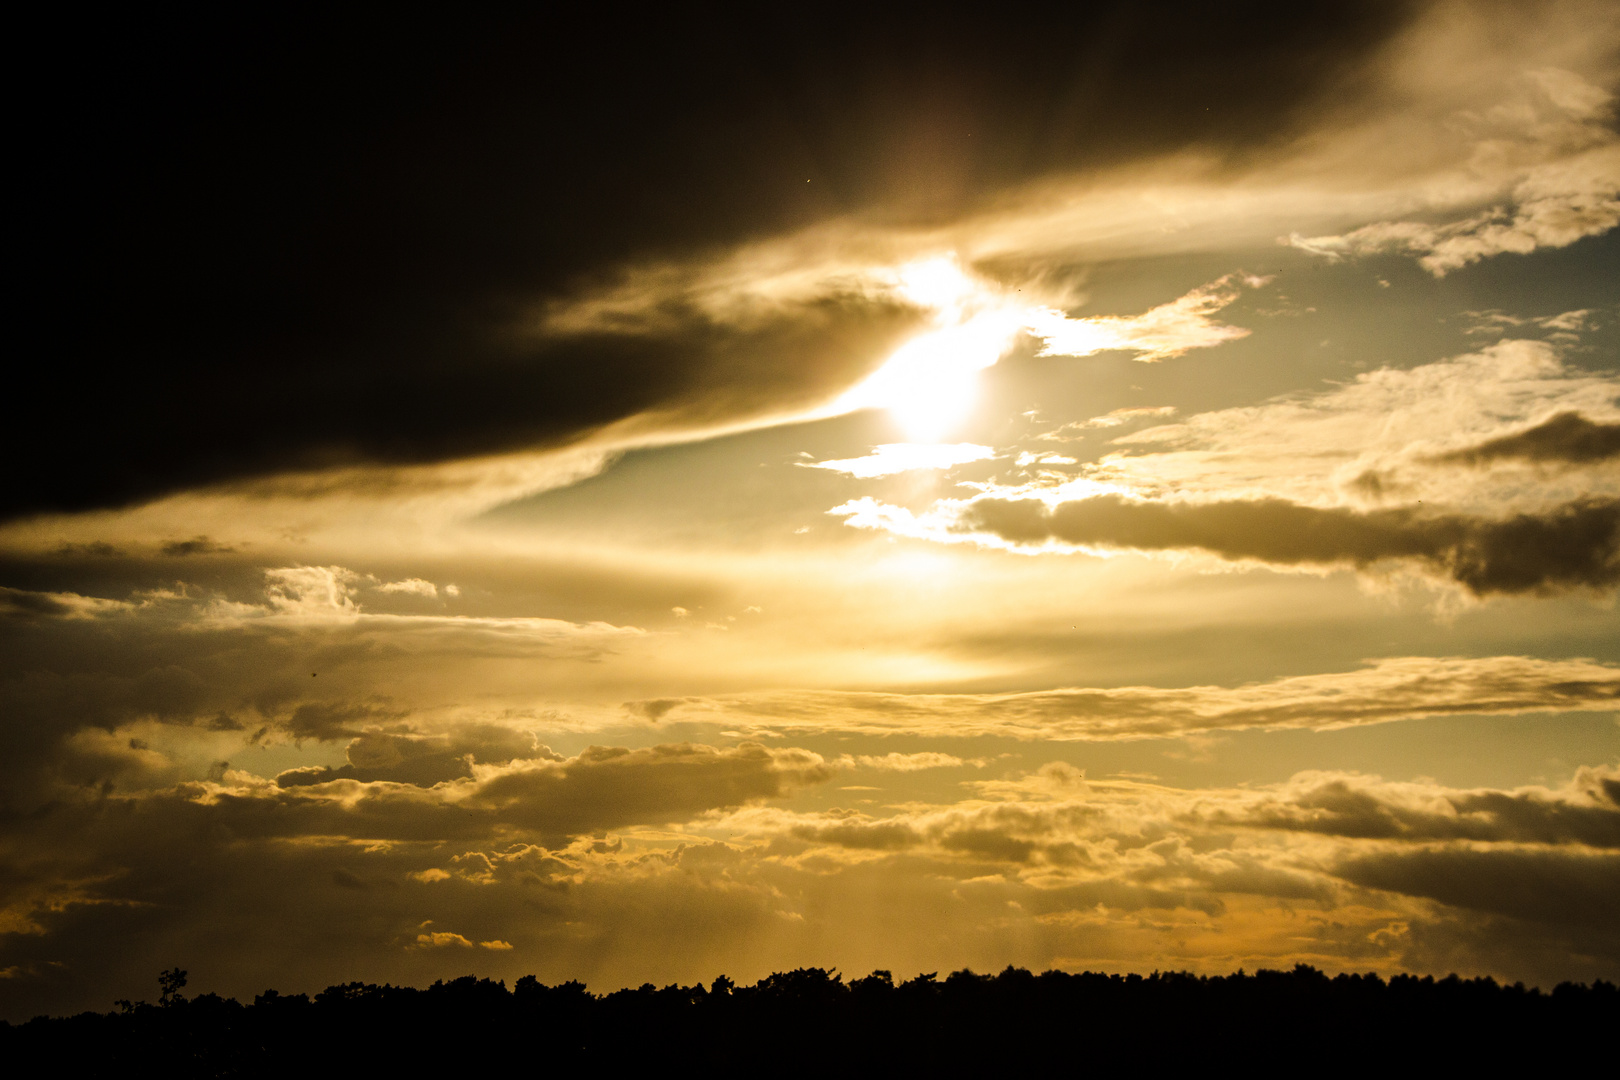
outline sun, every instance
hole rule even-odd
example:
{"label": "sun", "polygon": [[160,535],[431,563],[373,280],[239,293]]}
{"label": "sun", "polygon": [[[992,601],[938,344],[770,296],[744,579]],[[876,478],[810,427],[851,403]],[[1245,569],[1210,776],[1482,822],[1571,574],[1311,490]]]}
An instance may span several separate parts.
{"label": "sun", "polygon": [[837,404],[842,409],[887,408],[910,438],[920,441],[937,441],[958,427],[970,414],[978,393],[979,373],[1002,359],[1029,318],[1025,309],[1010,302],[998,288],[965,272],[953,254],[906,264],[896,272],[894,294],[908,302],[933,311],[933,328],[903,344],[876,372],[848,392]]}

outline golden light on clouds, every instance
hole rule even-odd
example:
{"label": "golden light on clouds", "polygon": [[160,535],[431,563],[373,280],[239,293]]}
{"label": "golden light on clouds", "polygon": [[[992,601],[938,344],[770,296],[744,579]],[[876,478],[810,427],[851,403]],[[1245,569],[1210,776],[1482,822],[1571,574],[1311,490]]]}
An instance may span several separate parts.
{"label": "golden light on clouds", "polygon": [[1247,336],[1247,329],[1215,323],[1210,317],[1237,298],[1241,287],[1259,288],[1270,279],[1245,275],[1230,275],[1138,316],[1074,318],[1052,307],[1019,301],[1018,293],[964,272],[955,256],[943,256],[900,267],[895,273],[897,297],[930,311],[933,328],[905,343],[872,374],[833,403],[832,413],[875,407],[888,408],[908,436],[924,441],[947,437],[966,418],[973,405],[979,373],[1001,361],[1022,334],[1039,342],[1038,355],[1084,357],[1107,351],[1124,351],[1143,361],[1158,361]]}
{"label": "golden light on clouds", "polygon": [[[479,975],[615,986],[818,967],[910,973],[1013,965],[1214,972],[1273,964],[1552,982],[1620,976],[1620,623],[1619,17],[1595,1],[1289,7],[1258,3],[1038,21],[985,11],[924,33],[888,14],[768,35],[682,13],[649,42],[618,26],[625,62],[557,55],[554,34],[522,21],[445,36],[385,20],[333,45],[244,33],[210,51],[67,64],[100,105],[82,115],[40,218],[56,230],[21,307],[50,315],[10,424],[0,571],[0,1017],[103,1008],[176,964],[220,994]],[[134,116],[168,116],[162,137],[131,134]]]}

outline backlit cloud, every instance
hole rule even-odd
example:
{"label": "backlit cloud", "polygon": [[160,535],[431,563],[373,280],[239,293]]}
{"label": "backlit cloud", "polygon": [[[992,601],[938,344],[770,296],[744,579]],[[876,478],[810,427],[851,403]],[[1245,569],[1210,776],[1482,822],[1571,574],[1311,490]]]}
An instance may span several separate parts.
{"label": "backlit cloud", "polygon": [[1086,549],[1197,550],[1231,560],[1250,560],[1276,566],[1350,566],[1364,570],[1386,563],[1409,561],[1480,596],[1503,593],[1546,593],[1575,587],[1607,592],[1620,582],[1620,501],[1584,500],[1544,513],[1485,519],[1406,508],[1367,510],[1302,506],[1275,499],[1207,502],[1148,502],[1101,494],[1093,498],[1049,505],[1037,499],[1003,500],[988,498],[967,502],[953,530],[1038,548],[1053,541]]}
{"label": "backlit cloud", "polygon": [[753,722],[761,727],[880,733],[992,734],[1034,739],[1107,739],[1177,736],[1193,732],[1267,727],[1324,729],[1380,723],[1425,716],[1538,712],[1610,711],[1620,702],[1620,668],[1584,660],[1556,661],[1506,656],[1475,659],[1412,657],[1380,660],[1351,672],[1294,677],[1236,687],[1069,689],[1007,694],[925,694],[797,692],[683,700],[664,713],[666,719],[714,719],[729,723]]}
{"label": "backlit cloud", "polygon": [[866,479],[917,470],[939,470],[994,457],[994,448],[972,444],[881,444],[873,448],[873,453],[861,458],[795,463],[804,467],[824,469]]}
{"label": "backlit cloud", "polygon": [[152,974],[181,967],[198,995],[478,977],[588,982],[593,991],[834,966],[848,974],[1039,968],[1215,972],[1296,965],[1539,982],[1620,977],[1613,903],[1620,852],[1620,403],[1614,275],[1620,244],[1620,8],[1608,0],[1452,0],[1343,4],[1100,1],[1061,9],[762,8],[745,20],[701,7],[582,11],[570,49],[544,13],[324,18],[318,33],[281,12],[43,14],[29,44],[66,92],[20,134],[19,352],[0,493],[0,1021],[151,997]]}

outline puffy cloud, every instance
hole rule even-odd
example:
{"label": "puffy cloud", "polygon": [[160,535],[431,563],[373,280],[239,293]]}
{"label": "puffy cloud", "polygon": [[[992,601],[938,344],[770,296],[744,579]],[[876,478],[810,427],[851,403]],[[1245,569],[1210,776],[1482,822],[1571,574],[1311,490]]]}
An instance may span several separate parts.
{"label": "puffy cloud", "polygon": [[397,581],[384,582],[376,587],[378,591],[386,593],[395,593],[417,595],[428,597],[437,597],[439,588],[432,582],[419,578],[410,578]]}
{"label": "puffy cloud", "polygon": [[[970,798],[950,805],[908,804],[876,816],[836,809],[800,813],[755,801],[719,816],[700,812],[687,824],[542,846],[516,837],[349,841],[313,817],[284,832],[246,828],[240,805],[196,785],[130,799],[60,806],[8,832],[0,907],[13,930],[0,944],[0,963],[18,969],[21,986],[0,988],[5,1013],[107,1005],[96,996],[139,991],[163,961],[187,965],[198,987],[249,996],[270,984],[290,992],[344,980],[362,963],[376,980],[426,981],[462,970],[468,950],[479,949],[493,976],[586,977],[596,989],[731,970],[745,976],[818,956],[856,969],[926,970],[1012,960],[1037,966],[1226,970],[1301,961],[1362,969],[1433,968],[1439,940],[1450,940],[1447,966],[1510,978],[1592,977],[1620,959],[1603,903],[1614,872],[1611,848],[1593,849],[1572,810],[1617,811],[1614,768],[1587,769],[1562,789],[1453,789],[1426,782],[1392,783],[1354,774],[1305,773],[1279,785],[1185,790],[1131,781],[1086,778],[1057,762],[1030,773],[974,782]],[[635,785],[662,761],[672,776],[701,759],[762,760],[760,750],[671,747],[652,752],[596,751],[540,767],[558,773],[610,769],[634,762],[623,780]],[[627,815],[660,824],[702,802],[682,796]],[[1376,821],[1382,813],[1402,823],[1374,837],[1344,826],[1347,816]],[[1341,792],[1356,791],[1383,812],[1346,811]],[[309,797],[267,790],[281,815]],[[810,757],[788,750],[773,767],[802,770]],[[1555,828],[1524,831],[1526,805]],[[696,790],[713,776],[701,766],[688,778]],[[97,956],[93,986],[80,972]],[[299,919],[280,918],[296,898]]]}
{"label": "puffy cloud", "polygon": [[[360,599],[361,576],[341,566],[294,566],[254,572],[207,589],[188,585],[131,593],[128,600],[21,589],[0,593],[0,630],[9,625],[8,668],[0,677],[8,720],[0,729],[0,802],[14,810],[40,805],[71,790],[173,782],[177,767],[200,779],[214,761],[279,741],[358,740],[349,764],[294,774],[305,783],[331,776],[375,776],[430,783],[466,773],[466,754],[484,762],[528,754],[529,736],[513,734],[508,724],[480,729],[466,726],[491,714],[463,708],[459,688],[442,695],[407,680],[434,680],[437,664],[448,658],[469,666],[491,657],[545,659],[567,666],[595,660],[644,633],[635,628],[543,618],[381,614],[366,610]],[[138,724],[192,729],[164,737],[165,767],[153,769],[154,757],[114,752],[82,731],[149,736]],[[400,753],[388,766],[369,751]],[[210,739],[213,732],[243,732],[229,740]],[[504,749],[488,740],[518,740]],[[186,749],[216,743],[211,751]]]}
{"label": "puffy cloud", "polygon": [[[780,830],[799,841],[848,851],[860,861],[879,853],[933,851],[934,857],[964,859],[982,873],[986,863],[1010,864],[1028,881],[1041,883],[1040,903],[1050,910],[1097,895],[1108,906],[1224,909],[1218,897],[1239,894],[1308,899],[1342,909],[1355,901],[1345,884],[1546,924],[1579,936],[1609,927],[1607,898],[1620,867],[1620,807],[1607,790],[1620,772],[1606,767],[1582,770],[1564,789],[1454,790],[1428,782],[1393,783],[1355,774],[1302,774],[1283,784],[1258,789],[1185,791],[1111,781],[1052,786],[1044,776],[975,785],[999,801],[974,801],[948,808],[909,808],[880,819],[843,811],[801,816],[774,809],[744,816],[756,830]],[[1320,834],[1333,839],[1327,847],[1266,839],[1275,830]],[[1620,942],[1610,934],[1603,948],[1612,959]]]}
{"label": "puffy cloud", "polygon": [[1613,898],[1620,889],[1620,857],[1614,853],[1535,849],[1480,850],[1462,847],[1387,851],[1349,856],[1335,866],[1337,875],[1367,888],[1430,898],[1442,904],[1551,925],[1574,931],[1598,931],[1609,951],[1615,947]]}
{"label": "puffy cloud", "polygon": [[339,699],[299,702],[275,716],[276,726],[295,739],[313,739],[325,741],[360,738],[365,730],[381,723],[400,723],[409,715],[406,710],[383,702]]}
{"label": "puffy cloud", "polygon": [[[307,834],[371,839],[428,841],[530,835],[552,840],[630,825],[688,820],[703,813],[785,796],[832,778],[837,766],[811,751],[744,743],[727,750],[699,744],[669,744],[637,749],[594,746],[566,759],[542,749],[521,749],[515,732],[492,752],[490,734],[471,733],[446,740],[372,734],[361,736],[350,749],[351,764],[338,769],[299,770],[271,782],[235,772],[233,783],[191,784],[133,799],[127,806],[181,822],[203,816],[219,820],[243,835],[291,838]],[[479,762],[474,749],[459,757],[449,754],[447,748],[477,747],[503,761]],[[379,764],[352,764],[372,756]]]}
{"label": "puffy cloud", "polygon": [[593,746],[574,758],[555,763],[526,763],[502,770],[478,771],[477,786],[465,804],[487,809],[503,821],[551,832],[575,833],[660,820],[683,820],[706,810],[729,807],[780,796],[832,778],[834,768],[819,755],[803,750],[769,748],[746,742],[729,750],[693,744],[673,744],[638,750]]}
{"label": "puffy cloud", "polygon": [[358,616],[359,608],[354,599],[355,587],[360,577],[354,572],[338,566],[299,566],[265,570],[266,587],[265,593],[271,612],[278,616],[295,619],[348,619]]}
{"label": "puffy cloud", "polygon": [[434,931],[417,935],[413,946],[417,948],[438,948],[451,947],[472,948],[474,944],[462,935],[454,932]]}
{"label": "puffy cloud", "polygon": [[[272,977],[277,955],[306,957],[279,970],[300,979],[317,970],[330,982],[354,973],[344,965],[387,963],[382,953],[478,946],[494,954],[522,949],[514,931],[540,924],[563,934],[575,904],[566,896],[584,861],[616,858],[622,843],[581,840],[569,855],[568,835],[680,821],[778,796],[831,776],[832,769],[813,753],[744,747],[665,746],[634,751],[597,747],[566,760],[478,768],[479,778],[423,787],[344,780],[285,790],[230,770],[219,780],[133,794],[57,800],[7,833],[0,858],[0,962],[20,961],[96,993],[148,979],[154,956],[201,960],[192,970],[217,971],[247,962],[252,980]],[[45,987],[36,978],[20,991],[37,1013]],[[456,929],[430,930],[421,922],[426,913]],[[6,993],[0,1007],[8,1017],[22,999]],[[221,930],[205,957],[193,950]],[[468,884],[480,890],[476,899],[459,890]],[[545,838],[557,854],[531,844]],[[91,954],[103,956],[100,966],[84,963]],[[643,902],[660,903],[656,887]],[[633,927],[641,916],[622,913]]]}
{"label": "puffy cloud", "polygon": [[[1347,911],[1360,902],[1353,889],[1368,889],[1541,924],[1614,960],[1620,941],[1602,932],[1620,844],[1620,807],[1605,790],[1618,773],[1607,767],[1581,770],[1567,787],[1457,790],[1426,782],[1394,783],[1355,774],[1303,773],[1283,784],[1251,789],[1185,791],[1119,781],[1054,784],[1044,775],[975,784],[991,799],[944,807],[909,807],[879,819],[842,810],[801,816],[773,809],[738,815],[759,836],[775,831],[815,847],[800,858],[826,858],[837,849],[859,864],[902,857],[960,861],[963,873],[986,874],[992,865],[1039,888],[1019,905],[1049,912],[1096,902],[1126,910],[1187,908],[1222,913],[1237,894],[1313,901],[1330,910]],[[1436,915],[1409,906],[1402,914],[1415,925],[1432,921]],[[1543,932],[1492,932],[1524,945]],[[1320,834],[1326,841],[1290,842],[1277,832]],[[1472,946],[1483,953],[1502,943],[1476,939]],[[1405,930],[1391,944],[1413,948]]]}
{"label": "puffy cloud", "polygon": [[1581,844],[1596,848],[1620,849],[1620,770],[1582,767],[1567,789],[1528,788],[1515,791],[1445,789],[1433,784],[1393,784],[1362,776],[1296,776],[1286,797],[1262,799],[1236,819],[1270,828],[1295,829],[1335,836],[1415,842],[1452,840],[1540,844]]}
{"label": "puffy cloud", "polygon": [[981,734],[1047,739],[1100,739],[1169,736],[1222,729],[1273,728],[1328,729],[1427,716],[1612,710],[1620,699],[1620,668],[1590,661],[1501,656],[1474,659],[1413,657],[1382,659],[1355,671],[1292,677],[1235,687],[1068,689],[1002,694],[912,694],[806,691],[683,699],[665,711],[670,718],[787,728],[963,736]]}
{"label": "puffy cloud", "polygon": [[284,771],[275,778],[280,787],[310,786],[335,780],[382,781],[411,784],[424,787],[470,777],[475,763],[500,765],[518,759],[563,760],[547,748],[539,745],[532,733],[487,724],[458,726],[453,732],[429,734],[368,729],[352,739],[346,750],[347,764],[339,767],[305,767]]}

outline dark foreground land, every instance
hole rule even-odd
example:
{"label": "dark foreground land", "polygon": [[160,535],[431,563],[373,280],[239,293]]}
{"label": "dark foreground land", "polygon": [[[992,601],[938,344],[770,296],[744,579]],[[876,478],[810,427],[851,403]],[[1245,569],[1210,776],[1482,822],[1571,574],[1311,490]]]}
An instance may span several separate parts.
{"label": "dark foreground land", "polygon": [[1155,1074],[1171,1068],[1273,1075],[1520,1065],[1559,1069],[1606,1058],[1620,1024],[1620,992],[1613,983],[1561,984],[1550,993],[1483,980],[1337,975],[1299,968],[1220,977],[1032,973],[1010,967],[998,975],[924,976],[896,985],[885,971],[849,982],[818,968],[779,973],[744,988],[722,977],[710,987],[651,986],[596,996],[576,981],[549,988],[526,976],[514,988],[470,976],[420,989],[355,983],[330,987],[314,997],[266,992],[249,1005],[207,994],[185,1000],[167,980],[163,1003],[0,1026],[0,1061],[34,1061],[60,1075],[253,1076],[462,1073],[519,1068],[526,1074],[652,1066],[664,1073],[720,1068],[759,1075],[859,1074],[895,1070],[996,1075],[1012,1068],[1041,1068],[1072,1076],[1116,1069]]}

